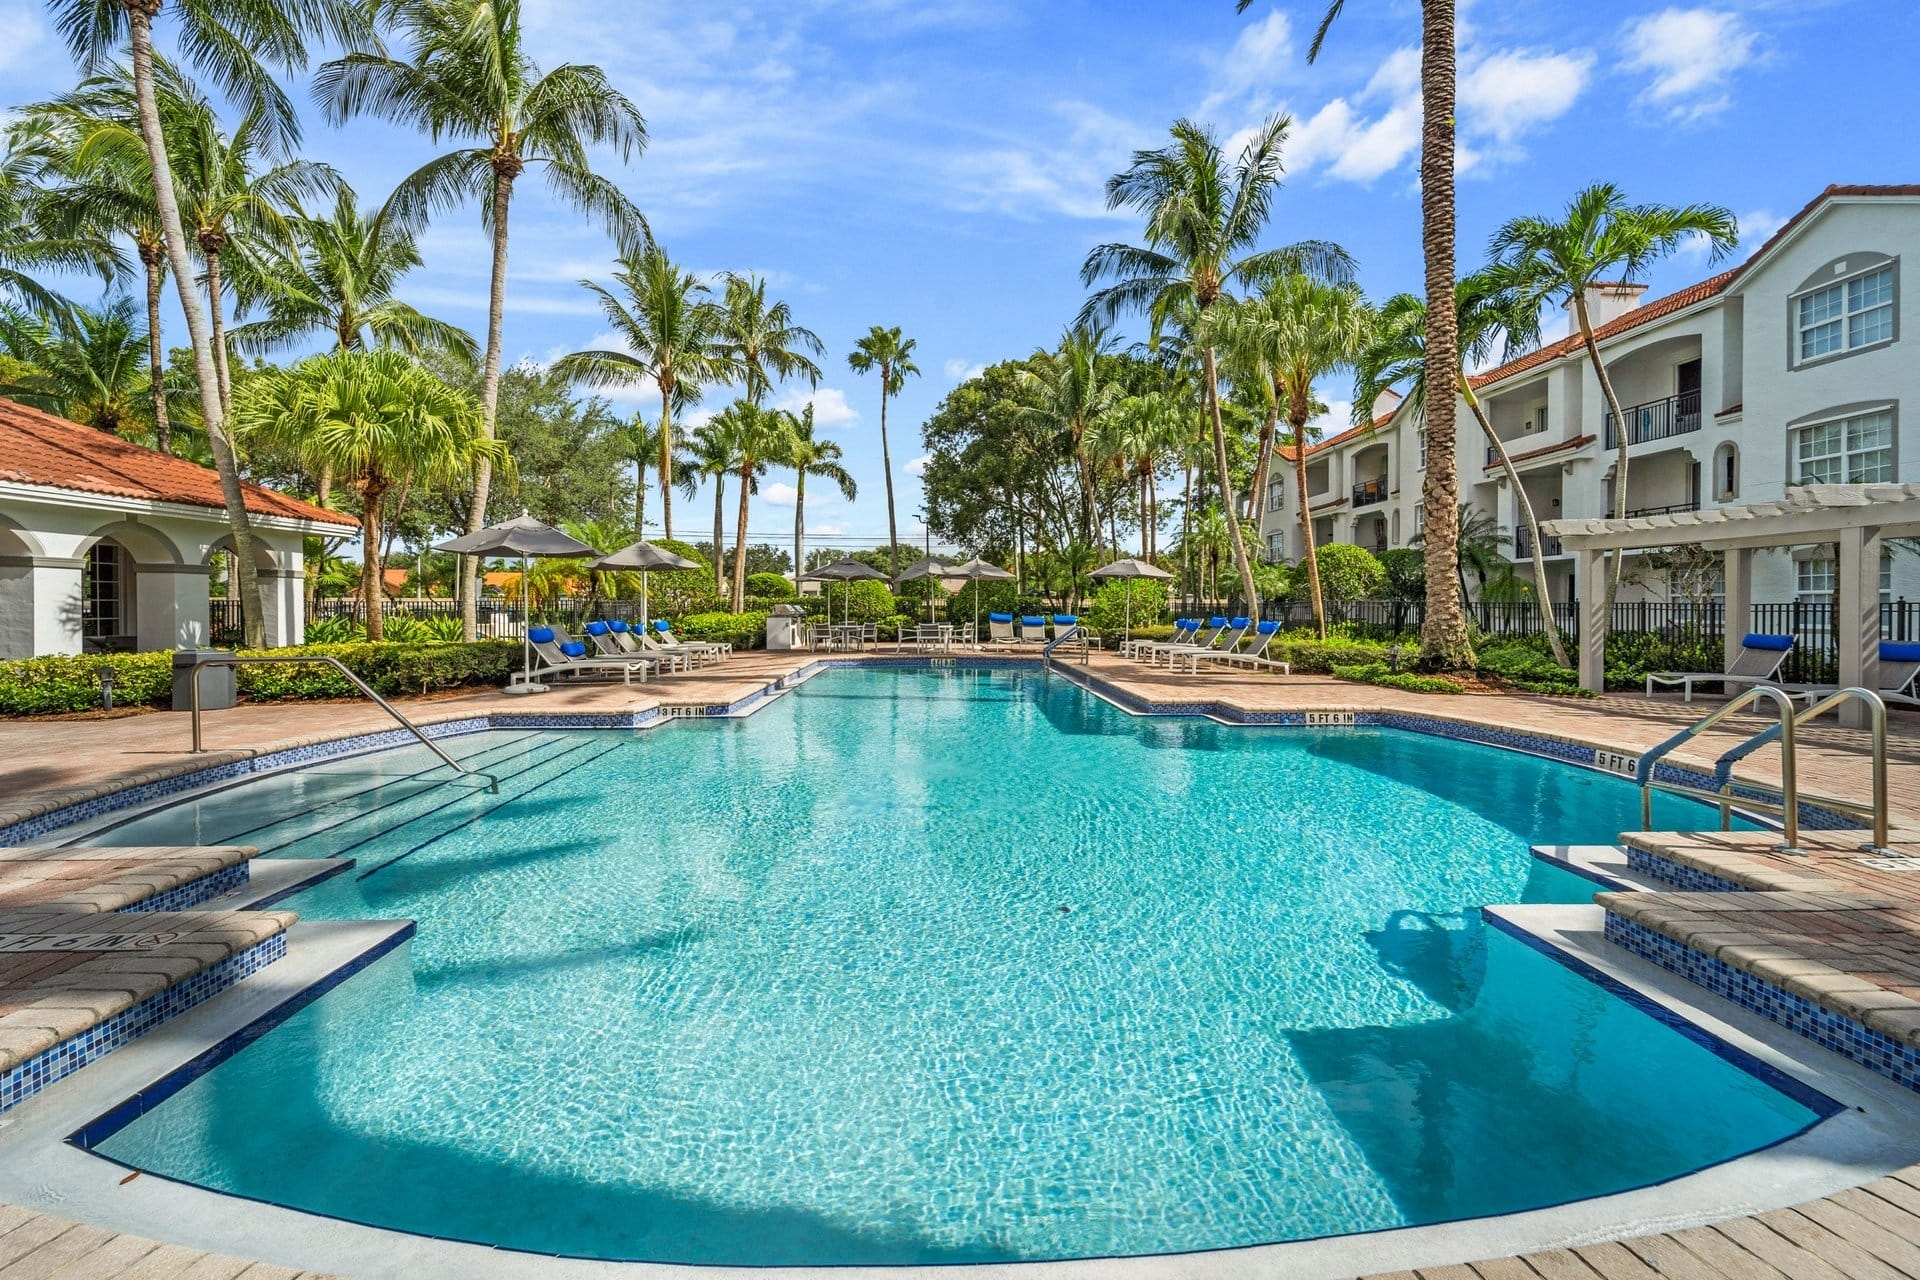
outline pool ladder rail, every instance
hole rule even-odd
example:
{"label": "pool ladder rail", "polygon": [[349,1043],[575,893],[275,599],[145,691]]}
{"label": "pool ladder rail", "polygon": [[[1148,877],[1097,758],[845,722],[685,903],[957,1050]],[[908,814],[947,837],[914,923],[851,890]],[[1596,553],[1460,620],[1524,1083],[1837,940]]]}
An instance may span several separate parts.
{"label": "pool ladder rail", "polygon": [[218,666],[235,667],[246,665],[294,664],[330,666],[360,692],[384,711],[450,768],[463,777],[485,780],[489,794],[499,794],[499,781],[493,773],[467,769],[424,733],[420,726],[408,718],[337,659],[329,656],[292,655],[241,656],[226,654],[200,658],[192,668],[189,682],[193,753],[204,753],[200,678],[205,669]]}
{"label": "pool ladder rail", "polygon": [[[1887,709],[1884,700],[1874,691],[1858,686],[1840,689],[1797,711],[1794,697],[1780,688],[1756,685],[1639,757],[1634,777],[1641,790],[1641,830],[1652,830],[1652,793],[1658,790],[1707,802],[1718,806],[1721,831],[1730,830],[1734,810],[1779,817],[1784,842],[1778,851],[1798,854],[1801,795],[1797,773],[1796,729],[1854,700],[1868,707],[1872,749],[1870,804],[1820,797],[1819,805],[1871,824],[1871,843],[1861,847],[1866,851],[1886,853],[1888,841]],[[1710,789],[1655,780],[1656,765],[1673,750],[1733,714],[1765,698],[1779,715],[1776,722],[1724,752],[1716,761]],[[1732,769],[1737,762],[1777,740],[1781,750],[1780,800],[1733,794]]]}
{"label": "pool ladder rail", "polygon": [[1090,645],[1088,639],[1089,634],[1080,624],[1076,623],[1042,647],[1041,652],[1043,667],[1050,667],[1057,650],[1064,650],[1067,654],[1078,653],[1083,666],[1089,664]]}

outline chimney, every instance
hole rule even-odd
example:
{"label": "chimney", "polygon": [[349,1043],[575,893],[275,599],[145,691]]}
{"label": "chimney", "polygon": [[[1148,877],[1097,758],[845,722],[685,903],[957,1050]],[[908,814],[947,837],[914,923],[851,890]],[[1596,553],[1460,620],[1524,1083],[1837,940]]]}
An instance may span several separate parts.
{"label": "chimney", "polygon": [[1371,407],[1372,420],[1377,421],[1393,412],[1403,399],[1402,394],[1390,388],[1381,391],[1374,400]]}
{"label": "chimney", "polygon": [[[1617,281],[1596,283],[1587,288],[1586,299],[1590,323],[1596,329],[1616,318],[1637,309],[1647,288],[1645,284]],[[1565,305],[1569,320],[1569,332],[1578,333],[1578,323],[1573,304],[1570,299]]]}

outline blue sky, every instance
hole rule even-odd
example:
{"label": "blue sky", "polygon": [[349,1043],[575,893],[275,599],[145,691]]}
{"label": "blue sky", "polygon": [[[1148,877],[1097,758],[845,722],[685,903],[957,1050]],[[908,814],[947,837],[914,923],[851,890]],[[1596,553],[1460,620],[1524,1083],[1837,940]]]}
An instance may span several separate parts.
{"label": "blue sky", "polygon": [[[756,5],[676,0],[525,0],[538,59],[601,63],[647,115],[654,140],[642,159],[615,173],[672,254],[698,271],[760,271],[831,348],[815,409],[824,430],[842,443],[861,489],[857,503],[808,495],[811,537],[871,544],[885,535],[876,386],[845,368],[848,346],[872,324],[899,325],[918,340],[921,370],[889,414],[903,537],[916,533],[918,424],[971,368],[1051,343],[1084,298],[1076,269],[1094,243],[1135,237],[1139,228],[1104,211],[1101,182],[1184,114],[1232,136],[1276,109],[1293,114],[1289,183],[1275,206],[1274,241],[1333,237],[1355,253],[1368,291],[1378,296],[1419,286],[1417,0],[1351,0],[1317,65],[1304,59],[1320,3],[1260,2],[1236,16],[1231,0],[794,0]],[[1920,43],[1920,7],[1909,0],[1717,0],[1707,3],[1462,0],[1460,242],[1463,267],[1475,265],[1491,230],[1512,213],[1556,211],[1579,185],[1611,178],[1637,200],[1722,202],[1739,215],[1749,249],[1828,183],[1920,180],[1911,129],[1920,101],[1910,52]],[[603,328],[578,278],[605,275],[612,250],[604,236],[524,182],[515,208],[507,357],[540,360],[593,343]],[[426,310],[482,331],[487,260],[475,213],[466,210],[433,226],[407,296]],[[426,139],[379,124],[333,130],[312,118],[305,152],[334,164],[371,201],[431,154]],[[72,74],[37,0],[0,0],[0,100],[21,102],[65,88]],[[755,541],[791,532],[791,486],[774,475],[753,511]],[[1682,253],[1652,275],[1656,295],[1712,272],[1703,253]],[[681,510],[704,524],[711,496]],[[1322,395],[1340,409],[1346,391],[1330,384]]]}

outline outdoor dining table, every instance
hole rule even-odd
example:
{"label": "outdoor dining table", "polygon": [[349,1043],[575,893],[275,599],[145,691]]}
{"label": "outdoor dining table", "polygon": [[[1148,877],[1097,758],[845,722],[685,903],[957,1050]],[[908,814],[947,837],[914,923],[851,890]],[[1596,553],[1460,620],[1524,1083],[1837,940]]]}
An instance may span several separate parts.
{"label": "outdoor dining table", "polygon": [[901,637],[902,643],[911,643],[915,648],[946,651],[952,648],[956,629],[948,623],[924,623],[914,625],[909,632],[904,628]]}
{"label": "outdoor dining table", "polygon": [[864,638],[865,624],[855,623],[833,624],[828,629],[828,648],[833,649],[857,649],[862,647]]}

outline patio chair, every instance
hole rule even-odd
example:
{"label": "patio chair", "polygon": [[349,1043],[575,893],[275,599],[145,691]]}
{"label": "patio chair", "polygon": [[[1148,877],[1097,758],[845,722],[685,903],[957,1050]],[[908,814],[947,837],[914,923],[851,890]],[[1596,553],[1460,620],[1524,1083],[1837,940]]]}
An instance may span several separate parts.
{"label": "patio chair", "polygon": [[1228,620],[1227,625],[1191,645],[1166,647],[1153,650],[1149,660],[1156,663],[1164,659],[1170,668],[1178,661],[1190,656],[1234,651],[1254,625],[1249,617],[1236,617]]}
{"label": "patio chair", "polygon": [[645,638],[670,650],[689,652],[703,651],[723,657],[730,657],[734,650],[730,642],[695,641],[681,642],[673,636],[670,622],[665,619],[658,619],[653,624],[655,634]]}
{"label": "patio chair", "polygon": [[1084,640],[1087,646],[1093,650],[1101,647],[1099,634],[1091,629],[1081,625],[1076,615],[1057,614],[1052,616],[1053,638],[1059,640],[1078,626],[1078,638]]}
{"label": "patio chair", "polygon": [[629,654],[659,657],[669,671],[690,669],[695,659],[692,655],[663,650],[650,655],[635,637],[633,626],[625,620],[590,621],[585,628],[590,641],[602,656],[621,656]]}
{"label": "patio chair", "polygon": [[1202,624],[1196,619],[1175,619],[1172,638],[1164,640],[1130,637],[1123,642],[1117,651],[1122,657],[1143,657],[1153,646],[1170,644],[1175,645],[1192,643],[1198,635]]}
{"label": "patio chair", "polygon": [[1693,686],[1697,683],[1721,683],[1725,685],[1764,685],[1786,688],[1776,677],[1795,643],[1794,636],[1748,633],[1742,639],[1739,653],[1725,672],[1671,672],[1649,673],[1646,678],[1646,696],[1652,697],[1656,683],[1668,686],[1681,686],[1685,702],[1693,701]]}
{"label": "patio chair", "polygon": [[[1920,678],[1920,643],[1882,642],[1879,646],[1879,675],[1877,692],[1886,703],[1920,708],[1920,694],[1916,694],[1914,686]],[[1793,695],[1811,703],[1838,691],[1838,685],[1804,686]]]}
{"label": "patio chair", "polygon": [[993,644],[1017,644],[1014,628],[1014,618],[1012,614],[989,613],[989,642]]}
{"label": "patio chair", "polygon": [[1173,659],[1173,665],[1186,660],[1189,671],[1197,673],[1202,661],[1242,666],[1258,670],[1265,669],[1276,670],[1283,675],[1290,674],[1290,664],[1282,660],[1269,658],[1265,655],[1282,626],[1277,620],[1268,620],[1257,623],[1254,629],[1259,638],[1258,643],[1246,650],[1234,650],[1222,649],[1179,654]]}
{"label": "patio chair", "polygon": [[1203,625],[1197,624],[1193,633],[1183,640],[1177,638],[1169,641],[1147,641],[1137,647],[1136,655],[1151,663],[1157,663],[1166,655],[1175,651],[1196,648],[1211,648],[1218,639],[1226,633],[1232,620],[1224,616],[1212,616]]}
{"label": "patio chair", "polygon": [[1024,646],[1029,645],[1044,646],[1048,640],[1047,625],[1048,621],[1046,615],[1022,615],[1018,621],[1016,632],[1018,644]]}
{"label": "patio chair", "polygon": [[617,673],[624,683],[632,683],[636,671],[642,682],[661,665],[655,659],[642,657],[590,657],[586,642],[561,638],[564,633],[553,627],[532,627],[527,634],[529,643],[537,662],[532,673],[536,678],[547,674],[582,678],[593,676],[608,678]]}

